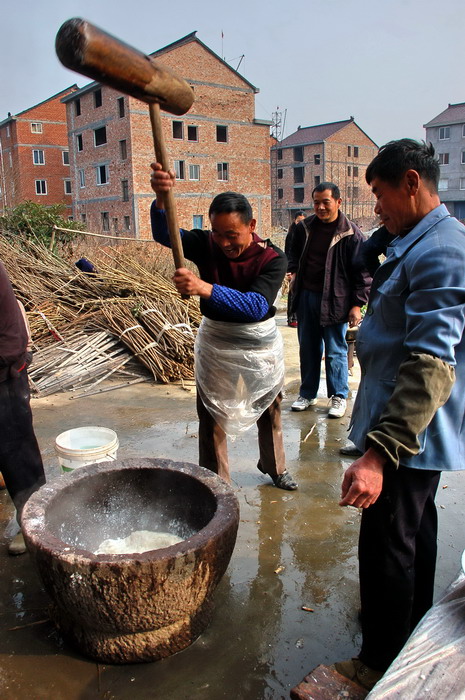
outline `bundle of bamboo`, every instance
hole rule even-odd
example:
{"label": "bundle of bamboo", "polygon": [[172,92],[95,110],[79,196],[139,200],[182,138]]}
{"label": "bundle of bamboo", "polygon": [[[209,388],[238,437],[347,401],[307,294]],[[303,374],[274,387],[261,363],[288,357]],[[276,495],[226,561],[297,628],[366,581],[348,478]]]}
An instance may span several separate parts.
{"label": "bundle of bamboo", "polygon": [[[130,355],[146,367],[157,381],[168,382],[193,378],[193,343],[201,317],[197,299],[181,299],[170,279],[150,268],[150,254],[145,264],[131,256],[131,245],[115,249],[93,249],[92,260],[96,268],[96,273],[83,273],[70,261],[53,253],[40,243],[22,239],[15,244],[0,235],[0,258],[4,263],[18,298],[26,308],[36,355],[31,374],[32,389],[41,395],[81,385],[84,380],[97,380],[115,367],[124,355],[124,347],[130,350]],[[97,329],[105,335],[95,335]],[[107,333],[113,336],[111,344]]]}

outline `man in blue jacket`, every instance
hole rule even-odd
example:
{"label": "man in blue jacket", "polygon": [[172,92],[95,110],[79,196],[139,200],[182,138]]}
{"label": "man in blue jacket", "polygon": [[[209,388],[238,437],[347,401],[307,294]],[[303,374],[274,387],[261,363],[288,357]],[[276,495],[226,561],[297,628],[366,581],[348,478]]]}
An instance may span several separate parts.
{"label": "man in blue jacket", "polygon": [[368,308],[357,339],[357,353],[363,373],[354,408],[350,437],[362,454],[344,473],[341,504],[363,508],[359,545],[359,566],[363,644],[358,657],[335,665],[337,670],[369,689],[380,678],[401,649],[418,622],[432,605],[437,543],[437,515],[434,501],[441,471],[465,468],[465,229],[440,202],[438,194],[439,167],[432,145],[404,139],[385,144],[366,170],[366,178],[377,200],[375,211],[390,233],[396,236],[388,248],[386,260],[375,273]]}

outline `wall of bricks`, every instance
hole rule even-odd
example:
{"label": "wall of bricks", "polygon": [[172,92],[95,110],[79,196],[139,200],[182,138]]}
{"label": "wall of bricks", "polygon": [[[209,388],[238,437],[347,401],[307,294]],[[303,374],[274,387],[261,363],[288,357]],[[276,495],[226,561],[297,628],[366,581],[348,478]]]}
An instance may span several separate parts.
{"label": "wall of bricks", "polygon": [[[374,198],[365,180],[366,168],[378,151],[376,144],[353,122],[342,128],[322,142],[303,146],[303,162],[294,161],[294,150],[292,146],[282,148],[282,158],[278,159],[279,145],[272,147],[271,158],[273,224],[288,227],[296,211],[302,210],[308,214],[313,213],[312,190],[318,182],[331,181],[339,186],[343,202],[342,209],[350,218],[367,230],[373,226],[376,220],[373,210],[374,206]],[[303,168],[303,181],[295,181],[295,168]],[[296,201],[295,189],[303,190],[303,202]],[[354,156],[354,146],[358,147],[358,155]],[[282,197],[278,196],[278,189],[282,190]],[[315,163],[315,156],[319,162]]]}
{"label": "wall of bricks", "polygon": [[[63,152],[68,150],[68,142],[65,106],[61,102],[62,98],[75,90],[77,86],[71,86],[48,100],[6,120],[0,126],[1,153],[0,166],[0,211],[7,207],[13,207],[27,199],[45,205],[61,203],[66,206],[65,214],[71,214],[72,195],[65,192],[65,180],[70,181],[70,166],[64,163]],[[36,180],[41,182],[40,188],[44,193],[39,195],[36,190]],[[34,151],[36,151],[36,162],[34,162]]]}
{"label": "wall of bricks", "polygon": [[[171,162],[183,161],[184,178],[177,181],[175,191],[179,223],[183,228],[193,228],[194,222],[208,228],[208,207],[214,195],[225,190],[241,191],[251,200],[261,233],[268,234],[271,225],[270,208],[269,124],[254,121],[255,89],[194,37],[154,56],[158,63],[174,70],[193,85],[196,100],[188,113],[179,117],[162,112],[163,130]],[[147,104],[125,96],[125,117],[119,118],[117,99],[122,95],[102,86],[102,106],[95,108],[93,91],[100,86],[92,83],[70,99],[67,105],[74,200],[74,215],[77,220],[85,217],[87,230],[102,231],[102,212],[107,212],[111,231],[140,238],[150,238],[149,209],[154,196],[150,186],[150,164],[154,159],[154,147]],[[108,164],[109,182],[103,186],[96,183],[96,167]],[[94,146],[94,130],[104,126],[106,130],[107,144],[98,147]],[[218,163],[227,163],[228,180],[218,180]],[[122,202],[122,179],[128,179],[129,202]],[[227,142],[217,142],[217,126],[226,127]],[[119,141],[126,139],[127,159],[122,162]],[[76,146],[78,135],[82,136],[83,150],[78,153]],[[77,116],[74,102],[77,96],[80,101],[81,114]],[[84,171],[85,187],[80,187],[80,171]],[[125,226],[130,216],[130,228]]]}

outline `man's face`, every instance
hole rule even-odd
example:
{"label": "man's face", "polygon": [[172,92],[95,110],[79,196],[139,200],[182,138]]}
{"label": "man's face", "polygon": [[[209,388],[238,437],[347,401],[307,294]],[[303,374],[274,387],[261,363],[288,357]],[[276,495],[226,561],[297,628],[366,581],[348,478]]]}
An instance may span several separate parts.
{"label": "man's face", "polygon": [[297,224],[302,221],[304,220],[305,216],[303,215],[297,215],[295,219],[295,223]]}
{"label": "man's face", "polygon": [[225,256],[232,259],[239,257],[244,250],[251,245],[256,224],[256,220],[252,219],[248,224],[244,223],[241,217],[236,211],[232,213],[214,213],[211,217],[211,228],[214,242],[220,247]]}
{"label": "man's face", "polygon": [[417,222],[415,219],[415,213],[412,207],[413,202],[408,189],[405,176],[398,185],[393,185],[376,177],[370,183],[372,191],[376,198],[375,212],[391,234],[396,235],[401,235],[412,228]]}
{"label": "man's face", "polygon": [[317,217],[324,223],[329,223],[333,222],[337,219],[342,200],[334,198],[330,189],[328,189],[321,192],[314,192],[313,198],[314,210]]}

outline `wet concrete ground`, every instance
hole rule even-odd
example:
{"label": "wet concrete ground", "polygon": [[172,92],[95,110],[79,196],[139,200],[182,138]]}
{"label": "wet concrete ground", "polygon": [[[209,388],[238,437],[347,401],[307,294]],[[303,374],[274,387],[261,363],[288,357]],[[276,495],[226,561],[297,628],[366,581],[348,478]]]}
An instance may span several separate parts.
{"label": "wet concrete ground", "polygon": [[[48,602],[27,555],[12,558],[6,553],[7,537],[1,539],[0,616],[0,697],[4,700],[162,699],[167,700],[276,700],[289,697],[289,691],[316,665],[346,658],[355,652],[359,645],[357,564],[356,547],[360,516],[357,510],[338,507],[342,472],[350,462],[337,452],[345,440],[352,402],[344,419],[328,420],[324,384],[320,388],[319,405],[300,414],[289,411],[299,387],[298,353],[296,331],[287,327],[283,316],[278,321],[285,340],[287,373],[283,417],[288,467],[301,486],[295,493],[277,489],[256,469],[257,451],[255,428],[230,445],[230,465],[242,515],[236,547],[227,571],[216,592],[214,617],[208,629],[191,647],[172,657],[155,663],[120,666],[100,665],[65,645],[46,615]],[[133,387],[74,400],[67,393],[32,401],[36,429],[49,479],[60,474],[54,450],[55,437],[64,430],[85,425],[102,425],[114,429],[120,437],[119,458],[155,456],[197,462],[196,420],[194,388],[188,391],[178,386],[140,384]],[[458,472],[442,478],[437,499],[440,523],[437,593],[438,597],[458,574],[465,537],[463,524],[464,472]],[[0,532],[4,531],[13,509],[4,491],[0,497]],[[353,396],[358,386],[358,370],[350,381]]]}

